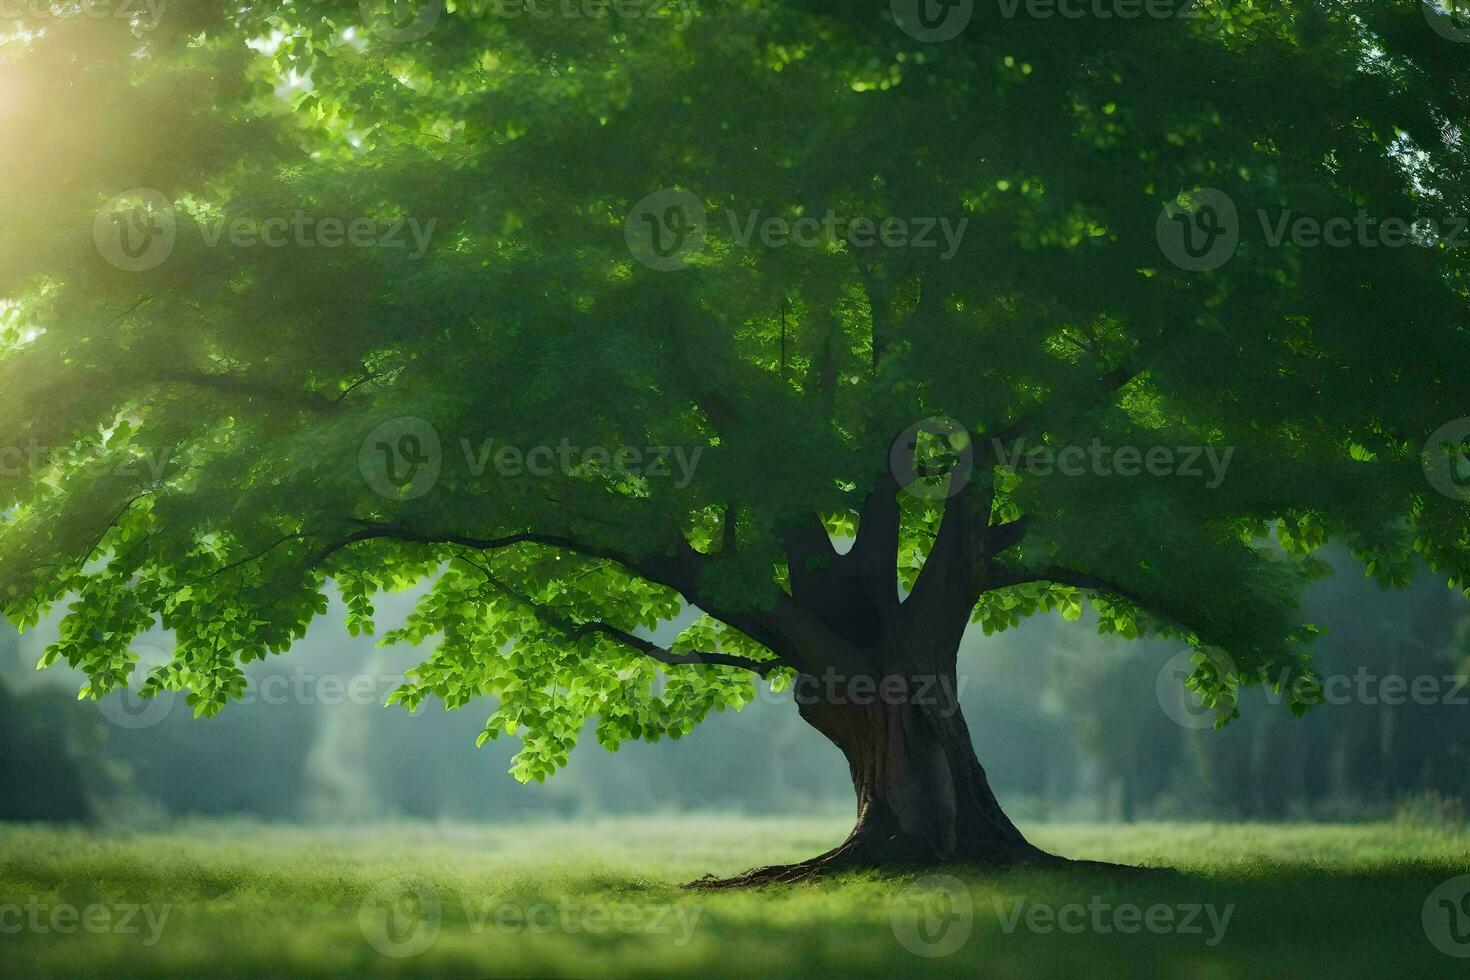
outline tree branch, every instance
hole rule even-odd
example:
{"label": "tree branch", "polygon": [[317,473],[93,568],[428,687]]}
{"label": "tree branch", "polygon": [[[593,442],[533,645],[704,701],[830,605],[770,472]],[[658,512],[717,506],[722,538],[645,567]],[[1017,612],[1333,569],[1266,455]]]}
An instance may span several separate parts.
{"label": "tree branch", "polygon": [[734,504],[726,504],[723,521],[723,532],[721,554],[727,556],[735,554],[737,546],[737,512]]}
{"label": "tree branch", "polygon": [[786,529],[781,537],[792,594],[801,602],[807,602],[813,589],[819,586],[825,575],[810,568],[813,563],[825,563],[829,572],[838,557],[825,527],[816,513],[804,513],[798,523]]}
{"label": "tree branch", "polygon": [[751,637],[793,667],[819,669],[840,662],[850,653],[850,644],[818,616],[782,592],[770,611],[733,611],[711,598],[700,585],[700,572],[719,556],[700,555],[683,540],[680,554],[637,559],[611,548],[592,545],[559,535],[525,531],[492,538],[479,538],[457,534],[432,534],[394,524],[381,524],[355,519],[349,522],[365,525],[359,530],[322,548],[314,558],[318,562],[355,543],[379,538],[426,544],[452,544],[478,551],[491,551],[528,542],[566,550],[583,556],[610,559],[646,580],[675,591],[704,612]]}
{"label": "tree branch", "polygon": [[611,636],[620,642],[636,649],[655,660],[668,665],[705,665],[728,666],[747,670],[764,677],[785,664],[779,660],[765,661],[755,661],[741,656],[719,653],[700,653],[678,654],[642,638],[606,623],[598,621],[581,624],[571,631],[571,635],[576,636],[599,633]]}
{"label": "tree branch", "polygon": [[1034,521],[1034,516],[1027,515],[1005,524],[990,526],[987,532],[990,538],[989,554],[993,555],[1001,553],[1018,544]]}
{"label": "tree branch", "polygon": [[532,543],[574,552],[585,556],[612,559],[638,572],[631,558],[611,549],[588,545],[563,536],[534,532],[520,532],[493,538],[482,538],[450,533],[430,533],[418,531],[399,524],[380,524],[352,518],[349,523],[364,524],[362,529],[328,545],[318,552],[314,559],[318,563],[347,546],[366,540],[385,539],[427,544],[454,544],[480,551],[490,551],[525,543]]}
{"label": "tree branch", "polygon": [[169,371],[156,375],[157,380],[198,387],[251,398],[260,397],[271,401],[292,403],[314,412],[324,414],[333,412],[339,407],[337,402],[322,396],[314,396],[307,392],[286,390],[265,385],[238,375],[205,372]]}
{"label": "tree branch", "polygon": [[544,605],[498,579],[487,568],[470,562],[480,570],[493,588],[530,608],[537,618],[573,639],[596,634],[606,635],[663,664],[674,666],[708,665],[733,667],[750,671],[764,677],[784,664],[778,659],[770,661],[757,661],[735,655],[719,653],[698,653],[678,654],[627,631],[602,621],[578,623],[554,613]]}
{"label": "tree branch", "polygon": [[1050,582],[1093,592],[1107,593],[1124,599],[1158,619],[1183,632],[1198,633],[1198,628],[1190,625],[1176,614],[1164,611],[1157,600],[1151,600],[1137,592],[1089,573],[1053,566],[1041,566],[1034,568],[1021,568],[999,580],[986,591],[1034,582]]}
{"label": "tree branch", "polygon": [[899,543],[900,507],[897,497],[901,489],[891,470],[886,466],[860,511],[856,541],[846,557],[847,562],[857,568],[875,605],[890,612],[898,605],[897,559]]}

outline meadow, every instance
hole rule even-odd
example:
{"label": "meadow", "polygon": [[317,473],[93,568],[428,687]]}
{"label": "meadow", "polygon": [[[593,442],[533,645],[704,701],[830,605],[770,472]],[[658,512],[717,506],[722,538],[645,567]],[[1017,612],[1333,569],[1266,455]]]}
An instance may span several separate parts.
{"label": "meadow", "polygon": [[660,818],[533,825],[402,824],[330,828],[215,822],[127,832],[32,826],[0,828],[0,974],[29,977],[379,976],[421,977],[903,976],[911,974],[1000,977],[1464,977],[1470,950],[1470,878],[1470,829],[1389,822],[1375,825],[1045,825],[1028,828],[1040,845],[1070,856],[1177,869],[1173,874],[1120,876],[1082,869],[848,877],[812,884],[727,892],[681,889],[690,879],[811,856],[843,837],[844,819]]}

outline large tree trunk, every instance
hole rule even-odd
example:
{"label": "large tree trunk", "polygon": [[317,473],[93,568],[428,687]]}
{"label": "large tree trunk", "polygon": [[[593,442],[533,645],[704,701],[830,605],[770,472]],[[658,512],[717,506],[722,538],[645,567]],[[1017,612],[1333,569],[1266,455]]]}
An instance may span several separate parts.
{"label": "large tree trunk", "polygon": [[857,798],[857,823],[850,837],[835,849],[799,864],[758,869],[728,880],[707,879],[694,884],[722,886],[801,880],[831,871],[900,866],[963,864],[992,867],[1053,859],[1028,841],[1000,808],[975,752],[955,694],[954,677],[889,672],[880,676],[829,678],[802,677],[794,688],[802,717],[842,750],[848,762]]}
{"label": "large tree trunk", "polygon": [[803,717],[842,750],[848,761],[858,801],[858,819],[848,848],[854,860],[867,863],[940,863],[966,861],[1000,865],[1034,859],[1041,855],[1023,836],[999,806],[975,752],[958,704],[890,703],[832,705],[819,702],[800,706]]}
{"label": "large tree trunk", "polygon": [[958,702],[956,678],[957,651],[975,605],[993,570],[990,557],[1018,539],[1021,521],[992,529],[993,485],[979,478],[951,488],[939,531],[910,590],[900,597],[897,563],[900,540],[899,482],[889,474],[872,490],[859,515],[857,536],[847,552],[838,555],[825,525],[813,515],[783,532],[790,586],[769,623],[753,622],[754,634],[800,672],[793,691],[802,717],[845,753],[857,797],[857,823],[850,837],[831,851],[795,865],[758,869],[725,881],[708,878],[693,884],[708,887],[800,880],[832,870],[965,864],[986,868],[1059,860],[1030,844],[1001,809],[975,752]]}

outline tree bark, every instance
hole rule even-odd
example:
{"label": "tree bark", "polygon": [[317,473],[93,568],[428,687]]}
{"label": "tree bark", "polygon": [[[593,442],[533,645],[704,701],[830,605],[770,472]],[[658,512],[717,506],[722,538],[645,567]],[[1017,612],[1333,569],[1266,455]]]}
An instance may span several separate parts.
{"label": "tree bark", "polygon": [[794,689],[801,716],[842,751],[848,762],[857,800],[857,821],[851,835],[835,849],[798,864],[755,869],[730,880],[703,879],[695,886],[716,887],[799,881],[830,872],[858,869],[966,864],[991,868],[1056,859],[1031,844],[1003,811],[972,746],[970,734],[957,701],[953,674],[888,673],[874,675],[800,679]]}
{"label": "tree bark", "polygon": [[842,750],[848,761],[858,803],[858,816],[852,839],[856,856],[873,864],[896,863],[929,864],[968,862],[1001,865],[1039,858],[1043,853],[1028,842],[1003,811],[971,744],[970,734],[958,704],[928,704],[919,692],[923,681],[910,690],[918,703],[887,703],[834,705],[818,703],[800,706],[803,718]]}
{"label": "tree bark", "polygon": [[983,591],[994,548],[1008,542],[994,540],[988,522],[994,491],[988,481],[974,479],[949,498],[933,545],[909,594],[899,596],[897,566],[900,524],[899,485],[886,473],[864,503],[854,544],[839,556],[824,526],[814,515],[784,532],[783,540],[791,590],[782,608],[785,623],[771,632],[784,662],[800,670],[794,691],[801,717],[844,752],[857,796],[857,822],[849,838],[831,851],[799,864],[757,869],[729,880],[703,879],[694,886],[715,887],[802,880],[827,872],[852,869],[961,864],[988,867],[1059,860],[1031,845],[1002,810],[976,755],[957,697],[956,653],[978,596]]}

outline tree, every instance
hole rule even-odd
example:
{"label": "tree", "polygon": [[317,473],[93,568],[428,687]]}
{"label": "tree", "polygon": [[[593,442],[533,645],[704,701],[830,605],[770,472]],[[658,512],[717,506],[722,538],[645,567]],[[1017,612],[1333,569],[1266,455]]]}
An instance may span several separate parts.
{"label": "tree", "polygon": [[[1468,92],[1460,21],[1436,8],[1364,0],[1125,5],[1072,18],[1029,6],[737,2],[687,7],[294,3],[169,7],[161,18],[23,16],[4,50],[5,171],[0,429],[10,437],[1,546],[4,608],[21,625],[69,599],[59,641],[42,658],[84,668],[97,698],[129,678],[129,639],[156,622],[177,635],[175,658],[147,676],[212,715],[244,685],[239,664],[286,650],[339,587],[354,631],[370,628],[374,593],[432,581],[421,606],[390,638],[436,642],[395,702],[498,700],[482,737],[521,734],[516,776],[542,779],[564,762],[587,718],[603,745],[684,734],[710,712],[749,702],[757,678],[797,685],[801,716],[846,753],[860,807],[849,841],[810,863],[751,874],[748,882],[888,862],[1044,860],[995,801],[955,697],[955,649],[970,622],[990,633],[1041,611],[1096,608],[1103,631],[1171,633],[1200,651],[1190,684],[1227,720],[1239,685],[1297,682],[1311,671],[1296,599],[1322,542],[1339,537],[1384,581],[1406,581],[1414,552],[1458,584],[1470,572],[1457,431],[1439,431],[1470,404],[1464,290],[1465,144],[1456,109]],[[702,615],[666,648],[645,635],[689,605]]]}

